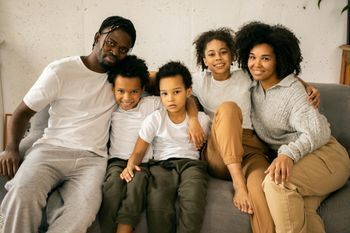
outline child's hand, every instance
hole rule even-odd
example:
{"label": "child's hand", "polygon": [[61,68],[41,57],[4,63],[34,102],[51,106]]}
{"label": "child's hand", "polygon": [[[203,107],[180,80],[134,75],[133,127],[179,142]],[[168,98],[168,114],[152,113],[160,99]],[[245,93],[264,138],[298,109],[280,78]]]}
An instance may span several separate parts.
{"label": "child's hand", "polygon": [[134,171],[141,171],[141,168],[139,166],[135,165],[129,165],[128,163],[128,165],[123,171],[120,175],[120,177],[123,181],[123,179],[127,182],[131,182],[134,176]]}
{"label": "child's hand", "polygon": [[203,130],[197,118],[192,120],[191,119],[189,120],[188,133],[190,142],[192,142],[198,151],[201,147],[202,147],[206,140],[204,131]]}
{"label": "child's hand", "polygon": [[236,189],[235,192],[233,199],[234,206],[244,213],[253,214],[253,209],[251,203],[249,199],[248,192],[243,188],[239,189]]}
{"label": "child's hand", "polygon": [[314,86],[308,85],[306,89],[308,96],[308,100],[313,107],[318,108],[319,108],[320,102],[320,94],[318,90]]}

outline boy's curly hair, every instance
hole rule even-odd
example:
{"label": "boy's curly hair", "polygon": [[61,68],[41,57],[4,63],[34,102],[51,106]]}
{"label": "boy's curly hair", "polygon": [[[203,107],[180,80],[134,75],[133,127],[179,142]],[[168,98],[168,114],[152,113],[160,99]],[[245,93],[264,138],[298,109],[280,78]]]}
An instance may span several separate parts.
{"label": "boy's curly hair", "polygon": [[146,86],[148,84],[149,76],[148,68],[144,60],[141,59],[134,55],[128,55],[122,60],[117,63],[112,68],[108,73],[108,81],[114,85],[115,79],[120,75],[127,78],[135,78],[135,77],[140,79],[141,85],[142,88]]}
{"label": "boy's curly hair", "polygon": [[267,44],[272,47],[276,58],[276,72],[279,79],[282,79],[293,72],[297,76],[301,71],[300,64],[303,58],[302,57],[299,45],[299,41],[292,31],[282,25],[277,24],[272,26],[258,21],[254,21],[242,26],[237,32],[235,38],[235,43],[237,47],[238,62],[238,66],[249,73],[252,78],[248,66],[248,61],[250,52],[253,47],[260,44]]}
{"label": "boy's curly hair", "polygon": [[207,44],[213,40],[218,40],[223,42],[226,44],[230,51],[232,59],[232,61],[236,61],[236,48],[233,37],[234,33],[232,29],[226,27],[222,27],[217,29],[204,32],[197,37],[194,41],[193,44],[195,46],[196,60],[196,64],[202,68],[203,70],[207,68],[203,60],[205,57],[205,51]]}
{"label": "boy's curly hair", "polygon": [[183,82],[186,89],[190,88],[192,85],[192,77],[190,72],[186,66],[182,63],[178,61],[170,61],[164,65],[159,68],[159,70],[156,75],[156,85],[159,91],[159,84],[161,79],[178,75],[182,77]]}

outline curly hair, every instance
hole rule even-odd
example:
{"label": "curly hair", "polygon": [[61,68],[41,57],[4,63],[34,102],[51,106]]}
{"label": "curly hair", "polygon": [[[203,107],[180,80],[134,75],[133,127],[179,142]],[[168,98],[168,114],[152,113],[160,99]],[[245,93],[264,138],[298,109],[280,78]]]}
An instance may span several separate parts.
{"label": "curly hair", "polygon": [[236,32],[235,43],[237,47],[238,62],[238,66],[249,73],[252,78],[248,68],[248,61],[250,52],[253,47],[260,44],[267,44],[272,47],[276,58],[276,72],[279,79],[282,79],[293,72],[297,76],[301,71],[300,63],[303,59],[299,45],[299,41],[292,31],[282,25],[269,25],[258,21],[254,21],[243,26]]}
{"label": "curly hair", "polygon": [[114,85],[115,80],[119,75],[124,77],[127,78],[139,78],[141,83],[141,88],[145,87],[148,83],[149,77],[148,67],[146,66],[145,61],[141,59],[134,55],[128,55],[122,60],[117,63],[112,68],[108,73],[108,81]]}
{"label": "curly hair", "polygon": [[159,84],[161,79],[174,76],[179,75],[182,77],[183,82],[186,89],[190,88],[192,85],[192,77],[190,72],[186,66],[180,62],[178,61],[170,61],[164,65],[159,68],[159,70],[156,75],[156,85],[159,91]]}
{"label": "curly hair", "polygon": [[202,68],[203,70],[207,68],[203,60],[205,57],[205,51],[207,44],[213,40],[218,40],[224,42],[230,50],[232,59],[234,62],[236,59],[236,48],[233,37],[234,33],[235,32],[231,29],[226,27],[222,27],[217,29],[204,32],[201,34],[194,40],[193,45],[195,46],[196,58],[196,64]]}

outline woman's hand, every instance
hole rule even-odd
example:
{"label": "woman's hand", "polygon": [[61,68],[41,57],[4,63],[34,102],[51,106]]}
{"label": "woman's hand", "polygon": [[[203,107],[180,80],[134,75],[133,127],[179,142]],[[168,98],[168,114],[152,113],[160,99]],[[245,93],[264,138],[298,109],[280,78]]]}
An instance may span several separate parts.
{"label": "woman's hand", "polygon": [[273,181],[277,184],[281,184],[279,183],[285,184],[288,180],[290,176],[293,164],[293,160],[288,156],[284,154],[279,154],[273,161],[270,166],[269,166],[265,172],[271,179]]}

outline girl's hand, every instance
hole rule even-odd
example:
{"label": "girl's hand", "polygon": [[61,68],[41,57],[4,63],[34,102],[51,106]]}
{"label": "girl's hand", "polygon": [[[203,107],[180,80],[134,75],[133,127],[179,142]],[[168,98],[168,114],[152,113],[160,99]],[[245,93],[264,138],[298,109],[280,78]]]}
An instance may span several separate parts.
{"label": "girl's hand", "polygon": [[306,88],[306,89],[308,96],[308,100],[312,106],[316,107],[314,108],[319,108],[320,104],[320,93],[314,86],[308,85]]}
{"label": "girl's hand", "polygon": [[201,147],[202,147],[206,140],[204,131],[203,130],[198,120],[199,119],[189,119],[188,133],[190,142],[192,142],[195,146],[198,151]]}
{"label": "girl's hand", "polygon": [[129,163],[125,169],[124,169],[120,175],[120,177],[123,181],[123,179],[127,182],[131,182],[134,176],[134,171],[141,171],[141,168],[139,166],[135,165],[129,165]]}
{"label": "girl's hand", "polygon": [[293,160],[288,156],[283,154],[279,154],[277,157],[266,170],[265,173],[269,175],[272,181],[273,181],[277,184],[281,184],[279,183],[285,184],[288,180],[290,176],[293,164]]}
{"label": "girl's hand", "polygon": [[236,208],[237,208],[242,212],[250,214],[253,214],[253,210],[252,205],[249,198],[247,190],[243,188],[239,189],[236,189],[235,192],[233,199],[233,203]]}

